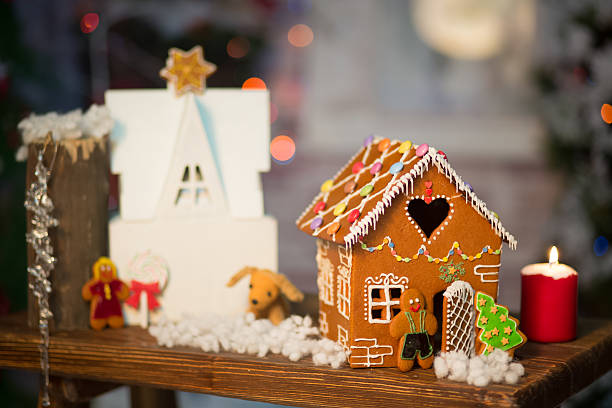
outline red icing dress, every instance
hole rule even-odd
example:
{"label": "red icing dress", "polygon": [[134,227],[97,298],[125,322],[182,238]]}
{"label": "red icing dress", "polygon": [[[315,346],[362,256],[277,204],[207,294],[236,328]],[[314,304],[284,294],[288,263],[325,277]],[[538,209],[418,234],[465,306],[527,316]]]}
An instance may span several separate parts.
{"label": "red icing dress", "polygon": [[115,279],[108,283],[98,281],[89,288],[90,291],[94,298],[95,303],[94,310],[92,314],[92,319],[105,319],[116,316],[122,316],[122,311],[119,299],[115,294],[120,291],[124,283],[117,279]]}

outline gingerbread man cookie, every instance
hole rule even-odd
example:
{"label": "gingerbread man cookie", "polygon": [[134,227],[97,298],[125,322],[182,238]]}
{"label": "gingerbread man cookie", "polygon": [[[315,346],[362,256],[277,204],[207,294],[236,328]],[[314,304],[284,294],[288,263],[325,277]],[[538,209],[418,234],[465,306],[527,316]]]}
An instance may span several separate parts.
{"label": "gingerbread man cookie", "polygon": [[420,367],[427,369],[432,366],[434,357],[433,348],[429,336],[434,335],[437,329],[437,321],[433,315],[428,309],[424,295],[417,289],[411,288],[404,291],[400,298],[400,304],[401,312],[393,318],[389,326],[391,336],[398,339],[398,348],[397,367],[402,371],[408,371],[413,367],[415,359]]}
{"label": "gingerbread man cookie", "polygon": [[120,301],[126,300],[129,295],[129,289],[127,285],[117,278],[116,266],[108,257],[100,257],[92,267],[94,277],[85,284],[82,289],[82,295],[83,299],[91,302],[90,307],[90,326],[96,330],[102,330],[107,324],[112,328],[123,327],[124,321]]}

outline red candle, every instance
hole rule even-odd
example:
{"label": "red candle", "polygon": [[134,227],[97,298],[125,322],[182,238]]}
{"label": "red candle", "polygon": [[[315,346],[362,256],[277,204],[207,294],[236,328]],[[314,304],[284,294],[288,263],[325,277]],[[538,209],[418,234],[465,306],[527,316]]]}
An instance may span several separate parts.
{"label": "red candle", "polygon": [[520,327],[529,340],[539,342],[562,342],[571,340],[576,337],[577,291],[577,274],[574,269],[566,265],[558,263],[558,252],[554,245],[550,252],[549,263],[544,263],[528,265],[521,270],[522,282]]}

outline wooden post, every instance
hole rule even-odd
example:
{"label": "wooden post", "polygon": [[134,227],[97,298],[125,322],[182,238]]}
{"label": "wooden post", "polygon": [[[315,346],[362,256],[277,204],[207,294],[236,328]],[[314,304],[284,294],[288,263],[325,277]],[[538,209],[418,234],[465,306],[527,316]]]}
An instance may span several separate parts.
{"label": "wooden post", "polygon": [[[59,221],[58,227],[49,229],[55,256],[59,259],[51,273],[52,291],[50,299],[50,305],[53,316],[51,328],[55,330],[85,329],[89,327],[89,304],[81,299],[81,288],[92,276],[92,265],[99,257],[108,255],[108,212],[109,170],[108,137],[100,138],[67,139],[59,141],[57,155],[49,184],[49,195],[53,201],[55,208],[53,214]],[[30,144],[27,166],[26,189],[33,181],[37,155],[45,141],[41,140]],[[36,298],[30,293],[28,297],[28,322],[31,327],[38,327],[38,308]],[[44,154],[46,166],[50,165],[55,149],[55,145],[48,145]],[[28,247],[28,264],[34,263],[34,252]],[[31,230],[31,214],[27,214],[27,230]]]}
{"label": "wooden post", "polygon": [[176,408],[177,406],[175,393],[173,390],[161,389],[137,386],[130,386],[130,394],[131,408]]}
{"label": "wooden post", "polygon": [[[121,384],[102,382],[90,380],[71,378],[61,378],[60,380],[62,397],[68,402],[75,404],[82,404],[87,403],[92,399],[115,389],[122,385]],[[54,380],[58,377],[52,377],[52,384]]]}
{"label": "wooden post", "polygon": [[[49,389],[50,408],[90,408],[90,400],[112,390],[116,389],[121,384],[110,383],[80,379],[64,378],[51,375]],[[39,393],[37,408],[45,408],[42,403],[42,393]]]}

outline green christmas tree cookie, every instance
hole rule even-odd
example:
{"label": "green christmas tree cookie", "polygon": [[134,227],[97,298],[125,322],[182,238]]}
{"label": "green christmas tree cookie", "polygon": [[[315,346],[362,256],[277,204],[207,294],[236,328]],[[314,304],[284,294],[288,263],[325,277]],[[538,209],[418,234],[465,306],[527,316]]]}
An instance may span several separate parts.
{"label": "green christmas tree cookie", "polygon": [[481,329],[478,339],[483,343],[481,354],[487,355],[496,348],[509,352],[512,356],[514,349],[525,343],[527,339],[523,333],[518,329],[519,321],[509,315],[506,307],[496,304],[491,296],[482,292],[477,292],[476,297],[475,306],[479,313],[476,320],[476,326]]}

